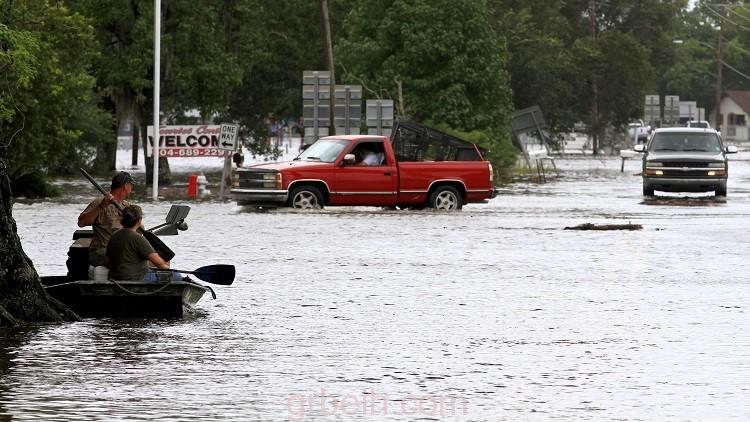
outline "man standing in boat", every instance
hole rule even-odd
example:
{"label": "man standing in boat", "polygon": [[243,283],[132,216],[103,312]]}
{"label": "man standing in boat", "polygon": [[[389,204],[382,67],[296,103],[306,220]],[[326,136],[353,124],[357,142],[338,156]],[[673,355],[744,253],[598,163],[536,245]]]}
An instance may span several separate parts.
{"label": "man standing in boat", "polygon": [[125,200],[133,190],[135,182],[132,176],[127,172],[120,172],[113,177],[109,193],[105,196],[101,196],[93,200],[78,217],[78,227],[93,226],[93,237],[89,249],[89,265],[93,267],[103,266],[107,245],[113,233],[121,228],[121,215],[118,209],[111,201],[116,201],[126,207],[130,204]]}
{"label": "man standing in boat", "polygon": [[[114,233],[111,237],[106,248],[105,265],[109,267],[109,278],[116,280],[141,280],[156,281],[156,274],[149,271],[149,263],[160,270],[169,270],[170,263],[163,260],[160,256],[138,230],[142,225],[143,212],[139,206],[129,205],[124,208],[121,220],[122,228]],[[174,279],[181,279],[180,274],[175,274]]]}

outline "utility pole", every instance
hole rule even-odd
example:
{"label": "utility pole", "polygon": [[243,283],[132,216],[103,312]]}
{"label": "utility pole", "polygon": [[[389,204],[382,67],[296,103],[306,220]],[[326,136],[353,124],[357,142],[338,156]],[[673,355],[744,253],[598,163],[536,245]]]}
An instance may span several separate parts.
{"label": "utility pole", "polygon": [[334,113],[335,93],[335,83],[334,66],[332,46],[332,39],[330,21],[327,4],[327,0],[319,0],[319,3],[321,15],[321,21],[324,37],[327,67],[330,74],[330,85],[329,114],[330,124],[329,135],[335,135]]}
{"label": "utility pole", "polygon": [[715,122],[716,130],[721,130],[722,122],[721,105],[722,83],[723,57],[723,40],[724,18],[726,11],[726,4],[721,4],[722,9],[721,12],[721,17],[719,21],[719,25],[718,46],[716,50],[717,58],[717,75],[715,87],[715,108],[716,106]]}
{"label": "utility pole", "polygon": [[[593,99],[592,104],[592,149],[592,155],[598,155],[599,146],[598,127],[598,89],[596,77],[595,76],[592,80]],[[595,0],[589,0],[589,11],[590,29],[592,40],[596,41],[596,23],[595,8],[596,10]]]}

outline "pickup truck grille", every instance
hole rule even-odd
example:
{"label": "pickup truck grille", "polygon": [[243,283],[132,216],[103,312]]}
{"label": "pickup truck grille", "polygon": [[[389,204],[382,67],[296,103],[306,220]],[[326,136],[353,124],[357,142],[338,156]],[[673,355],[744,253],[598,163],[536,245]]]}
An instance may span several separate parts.
{"label": "pickup truck grille", "polygon": [[664,169],[664,177],[684,178],[707,177],[707,170],[686,170],[688,171],[680,170],[670,170]]}
{"label": "pickup truck grille", "polygon": [[281,186],[281,174],[274,170],[238,170],[235,177],[234,183],[234,187],[249,189],[279,189]]}
{"label": "pickup truck grille", "polygon": [[662,161],[664,167],[677,167],[681,168],[685,167],[692,168],[707,168],[709,164],[708,162],[699,162],[689,161],[683,162],[673,161],[675,162],[669,161]]}

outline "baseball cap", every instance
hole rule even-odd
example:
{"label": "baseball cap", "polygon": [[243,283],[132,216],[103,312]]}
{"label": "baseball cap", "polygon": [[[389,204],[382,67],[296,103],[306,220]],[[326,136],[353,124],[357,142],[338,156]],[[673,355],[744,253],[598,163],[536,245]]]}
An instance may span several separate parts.
{"label": "baseball cap", "polygon": [[112,180],[111,189],[115,189],[128,183],[135,186],[135,181],[133,177],[127,172],[122,171],[115,175]]}

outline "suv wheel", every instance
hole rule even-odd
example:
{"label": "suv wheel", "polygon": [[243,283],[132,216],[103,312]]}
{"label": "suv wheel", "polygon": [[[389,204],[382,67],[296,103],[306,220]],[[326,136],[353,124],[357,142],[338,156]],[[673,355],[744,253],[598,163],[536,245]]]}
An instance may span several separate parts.
{"label": "suv wheel", "polygon": [[726,186],[722,186],[722,187],[717,188],[715,192],[715,196],[726,196],[727,194],[727,190]]}
{"label": "suv wheel", "polygon": [[654,196],[654,189],[651,187],[645,184],[643,186],[643,195],[646,196]]}

